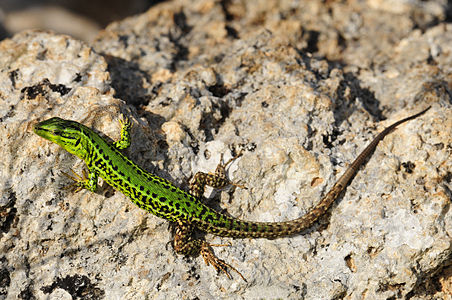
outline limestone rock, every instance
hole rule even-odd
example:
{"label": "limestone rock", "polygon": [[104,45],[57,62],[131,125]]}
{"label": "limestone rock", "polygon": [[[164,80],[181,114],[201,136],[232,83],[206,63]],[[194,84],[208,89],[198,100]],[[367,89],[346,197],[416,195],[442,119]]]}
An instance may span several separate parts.
{"label": "limestone rock", "polygon": [[[170,1],[156,6],[144,14],[109,25],[98,37],[92,47],[70,37],[44,32],[24,32],[0,43],[0,133],[3,154],[0,170],[0,299],[107,299],[236,298],[331,299],[336,298],[369,299],[446,297],[446,290],[429,292],[423,283],[450,264],[452,221],[450,206],[452,127],[450,24],[442,23],[445,13],[440,1],[431,1],[420,20],[409,17],[420,13],[417,0],[391,7],[392,1],[372,1],[347,6],[336,2],[232,1],[223,6],[214,1]],[[234,240],[207,235],[207,241],[217,244],[232,243],[232,247],[216,247],[214,253],[240,270],[249,282],[243,282],[234,272],[232,281],[205,265],[201,258],[182,258],[172,250],[167,222],[135,207],[126,197],[104,185],[95,193],[84,191],[75,194],[63,188],[71,183],[60,171],[82,170],[83,162],[32,133],[32,123],[54,116],[76,120],[113,139],[119,139],[119,114],[125,114],[133,120],[132,145],[125,153],[144,168],[186,189],[189,178],[197,171],[214,171],[222,152],[227,159],[242,149],[243,155],[230,166],[229,177],[247,187],[209,193],[209,204],[238,218],[259,221],[282,221],[299,217],[314,207],[368,142],[387,125],[431,105],[430,112],[399,127],[382,141],[370,159],[324,217],[311,228],[295,236],[273,240],[257,239]],[[365,36],[367,32],[378,33],[378,37]]]}

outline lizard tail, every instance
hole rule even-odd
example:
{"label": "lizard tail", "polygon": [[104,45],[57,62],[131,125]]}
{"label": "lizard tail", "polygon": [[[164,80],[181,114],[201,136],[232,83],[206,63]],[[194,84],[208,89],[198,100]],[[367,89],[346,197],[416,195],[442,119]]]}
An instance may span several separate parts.
{"label": "lizard tail", "polygon": [[211,216],[209,222],[205,220],[197,220],[196,224],[201,230],[221,236],[240,238],[273,238],[292,235],[310,227],[317,219],[325,213],[355,175],[360,167],[373,152],[381,140],[399,125],[410,120],[417,118],[431,108],[429,107],[424,110],[414,115],[398,121],[387,127],[374,138],[352,163],[331,189],[313,209],[301,217],[290,221],[282,222],[253,222],[245,221],[227,216],[205,207]]}

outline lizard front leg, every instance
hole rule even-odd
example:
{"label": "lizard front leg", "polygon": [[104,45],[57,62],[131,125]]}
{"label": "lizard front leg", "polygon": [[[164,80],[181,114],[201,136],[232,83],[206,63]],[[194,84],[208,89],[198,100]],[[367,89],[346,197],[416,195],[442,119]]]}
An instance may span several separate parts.
{"label": "lizard front leg", "polygon": [[126,117],[122,114],[119,119],[119,121],[121,128],[120,136],[120,140],[117,141],[113,143],[114,147],[121,150],[129,147],[131,143],[130,132],[132,125],[131,121]]}
{"label": "lizard front leg", "polygon": [[86,189],[94,193],[97,187],[98,177],[98,173],[97,173],[93,171],[88,171],[88,172],[84,169],[82,169],[82,176],[78,175],[71,167],[70,171],[75,175],[73,176],[65,172],[61,171],[61,173],[70,179],[74,181],[71,185],[68,186],[68,189],[73,189],[75,193],[76,193],[82,190],[82,189]]}

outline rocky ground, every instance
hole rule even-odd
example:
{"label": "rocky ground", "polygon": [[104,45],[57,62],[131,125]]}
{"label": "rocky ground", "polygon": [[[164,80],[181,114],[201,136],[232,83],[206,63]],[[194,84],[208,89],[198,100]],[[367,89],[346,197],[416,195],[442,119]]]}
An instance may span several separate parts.
{"label": "rocky ground", "polygon": [[[201,1],[181,1],[162,2],[145,13],[108,25],[90,45],[69,36],[40,31],[26,31],[0,42],[0,137],[2,156],[0,167],[0,299],[210,299],[214,298],[351,299],[449,299],[452,292],[452,213],[450,207],[452,195],[452,31],[447,1]],[[232,281],[199,259],[177,256],[168,242],[172,239],[167,222],[135,207],[126,197],[104,185],[95,193],[85,191],[75,194],[64,188],[71,183],[60,171],[82,170],[83,162],[31,132],[34,122],[55,116],[76,120],[114,139],[119,139],[119,116],[122,112],[133,121],[132,145],[125,153],[144,168],[185,188],[196,171],[214,171],[222,152],[227,159],[242,149],[244,155],[230,166],[228,177],[247,186],[206,193],[210,205],[238,218],[259,221],[282,221],[299,217],[314,207],[368,142],[387,125],[432,105],[424,116],[404,124],[387,136],[330,210],[311,228],[290,238],[234,240],[207,235],[207,241],[218,244],[229,243],[233,246],[215,248],[215,253],[241,271],[247,282],[232,272]]]}

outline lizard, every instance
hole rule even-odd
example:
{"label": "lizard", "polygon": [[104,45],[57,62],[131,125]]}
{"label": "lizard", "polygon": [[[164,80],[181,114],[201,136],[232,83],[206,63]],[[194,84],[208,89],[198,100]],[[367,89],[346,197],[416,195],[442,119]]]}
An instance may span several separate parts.
{"label": "lizard", "polygon": [[195,238],[192,232],[196,229],[222,237],[245,238],[274,238],[292,235],[310,227],[318,218],[324,214],[349,183],[364,163],[372,154],[381,140],[399,125],[423,115],[429,108],[398,121],[387,127],[376,136],[348,167],[334,185],[310,211],[296,219],[283,222],[255,222],[238,219],[216,211],[205,204],[202,200],[205,186],[220,188],[230,185],[239,185],[232,182],[226,176],[226,168],[239,154],[224,164],[222,156],[214,174],[199,172],[194,175],[188,192],[179,188],[169,181],[146,171],[131,160],[120,151],[131,145],[131,121],[121,115],[119,122],[121,127],[120,138],[117,142],[109,142],[86,126],[77,122],[54,117],[35,124],[32,128],[37,135],[57,144],[70,153],[84,160],[88,173],[83,168],[83,177],[71,170],[77,178],[62,172],[74,181],[75,192],[86,189],[92,192],[96,191],[99,176],[111,186],[130,198],[138,207],[175,224],[173,247],[176,253],[188,256],[202,256],[207,265],[212,265],[217,272],[223,272],[231,280],[229,270],[236,271],[245,282],[245,277],[236,269],[221,259],[216,257],[212,249],[213,246],[225,246],[210,244],[202,238]]}

